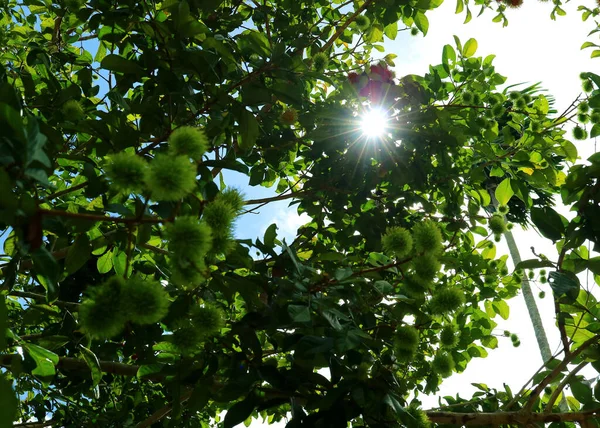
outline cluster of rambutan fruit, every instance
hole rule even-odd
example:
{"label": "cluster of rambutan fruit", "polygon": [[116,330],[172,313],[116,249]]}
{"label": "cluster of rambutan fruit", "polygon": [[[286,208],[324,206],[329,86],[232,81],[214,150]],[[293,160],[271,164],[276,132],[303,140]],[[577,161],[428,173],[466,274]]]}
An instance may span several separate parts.
{"label": "cluster of rambutan fruit", "polygon": [[573,128],[572,132],[574,139],[579,140],[584,140],[588,138],[588,133],[585,128],[585,124],[591,123],[592,125],[596,125],[600,123],[600,109],[590,109],[590,105],[587,101],[583,101],[578,104],[577,108],[578,112],[577,117],[578,122],[584,126],[578,124]]}
{"label": "cluster of rambutan fruit", "polygon": [[495,242],[500,242],[502,234],[512,229],[513,225],[511,223],[507,223],[505,219],[506,213],[507,215],[509,211],[509,207],[506,205],[499,205],[496,212],[488,219],[488,226],[490,230],[494,235]]}

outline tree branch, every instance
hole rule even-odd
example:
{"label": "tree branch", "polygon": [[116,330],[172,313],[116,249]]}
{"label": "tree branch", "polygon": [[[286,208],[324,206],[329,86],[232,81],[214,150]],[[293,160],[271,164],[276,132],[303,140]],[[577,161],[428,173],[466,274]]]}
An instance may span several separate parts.
{"label": "tree branch", "polygon": [[[136,425],[135,428],[145,428],[149,427],[158,422],[172,411],[173,405],[172,403],[165,406],[153,413],[150,417]],[[188,391],[180,397],[180,403],[185,403],[191,397],[193,390],[189,389],[191,390]]]}
{"label": "tree branch", "polygon": [[431,422],[439,424],[466,425],[491,425],[495,426],[502,425],[517,425],[526,426],[533,423],[572,422],[583,422],[600,414],[600,408],[581,412],[555,413],[531,413],[519,411],[515,412],[475,413],[434,412],[430,411],[426,413]]}
{"label": "tree branch", "polygon": [[574,370],[569,373],[557,387],[551,396],[545,408],[545,412],[550,412],[553,406],[561,392],[569,381],[582,369],[589,363],[586,361],[581,362]]}
{"label": "tree branch", "polygon": [[75,213],[59,210],[54,210],[38,209],[38,212],[42,215],[63,217],[93,221],[108,222],[129,224],[144,223],[163,223],[171,221],[171,219],[145,218],[133,217],[129,218],[105,216],[105,215],[81,213]]}
{"label": "tree branch", "polygon": [[323,52],[331,47],[334,42],[338,39],[345,30],[356,18],[359,15],[374,1],[372,0],[366,0],[363,5],[358,8],[337,30],[326,43],[319,51]]}
{"label": "tree branch", "polygon": [[[46,300],[46,296],[42,294],[20,291],[12,291],[7,294],[16,297],[28,298],[36,300]],[[58,307],[65,308],[70,310],[77,311],[79,307],[79,303],[71,302],[57,301],[48,304],[50,305],[54,305]]]}

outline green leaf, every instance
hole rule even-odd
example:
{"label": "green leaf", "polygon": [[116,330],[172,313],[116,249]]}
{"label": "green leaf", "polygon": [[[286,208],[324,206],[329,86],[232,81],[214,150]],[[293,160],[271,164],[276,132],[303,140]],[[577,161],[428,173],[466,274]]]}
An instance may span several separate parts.
{"label": "green leaf", "polygon": [[549,283],[556,297],[559,297],[563,295],[574,296],[574,299],[576,299],[580,288],[579,282],[577,278],[574,274],[570,274],[566,272],[560,272],[554,271],[549,273]]}
{"label": "green leaf", "polygon": [[32,254],[32,259],[34,264],[34,268],[37,274],[42,277],[43,281],[40,281],[47,291],[47,298],[49,302],[53,302],[58,296],[58,280],[61,274],[59,265],[58,264],[51,253],[44,247],[41,247]]}
{"label": "green leaf", "polygon": [[498,185],[495,191],[495,195],[496,199],[500,205],[506,205],[514,194],[511,184],[511,178],[506,178]]}
{"label": "green leaf", "polygon": [[276,232],[278,228],[277,224],[274,223],[269,226],[265,232],[263,239],[263,243],[268,247],[270,248],[274,248],[277,234],[277,232]]}
{"label": "green leaf", "polygon": [[18,403],[17,396],[14,390],[13,390],[11,382],[7,379],[5,373],[0,373],[0,428],[12,428],[17,415],[17,409]]}
{"label": "green leaf", "polygon": [[108,54],[101,62],[101,67],[104,69],[115,72],[142,75],[144,74],[144,69],[139,65],[135,62],[127,59],[119,55],[115,54]]}
{"label": "green leaf", "polygon": [[288,313],[293,321],[303,323],[311,321],[311,315],[310,310],[308,306],[300,305],[288,305]]}
{"label": "green leaf", "polygon": [[353,273],[352,268],[348,267],[343,267],[345,268],[340,268],[336,269],[334,276],[336,280],[341,281],[348,278],[352,276]]}
{"label": "green leaf", "polygon": [[533,259],[529,259],[527,260],[521,261],[521,262],[517,264],[516,269],[532,269],[548,267],[555,267],[554,263],[548,260]]}
{"label": "green leaf", "polygon": [[0,294],[0,351],[3,351],[6,346],[6,335],[8,327],[8,312],[5,300],[5,296],[2,294]]}
{"label": "green leaf", "polygon": [[508,305],[505,301],[501,300],[502,301],[493,301],[492,304],[493,307],[495,312],[501,316],[504,320],[507,320],[509,316],[510,310]]}
{"label": "green leaf", "polygon": [[560,216],[556,211],[549,207],[538,208],[534,206],[531,210],[531,219],[542,235],[554,241],[556,241],[562,238],[565,230],[565,227]]}
{"label": "green leaf", "polygon": [[442,64],[450,66],[454,66],[454,65],[456,61],[456,53],[454,49],[451,45],[447,44],[443,47],[442,54]]}
{"label": "green leaf", "polygon": [[250,151],[254,146],[257,140],[259,133],[259,126],[258,122],[253,114],[246,109],[242,109],[240,117],[240,125],[241,141],[238,142],[240,148],[244,151]]}
{"label": "green leaf", "polygon": [[113,268],[112,251],[108,251],[100,257],[97,261],[97,268],[99,273],[103,274],[107,273]]}
{"label": "green leaf", "polygon": [[162,372],[166,364],[157,363],[155,364],[151,364],[141,365],[138,370],[136,375],[138,379],[145,379],[149,377],[152,377]]}
{"label": "green leaf", "polygon": [[367,32],[365,36],[365,38],[368,43],[376,43],[382,41],[383,41],[383,27],[379,24],[372,24],[370,28]]}
{"label": "green leaf", "polygon": [[93,387],[97,386],[101,380],[102,376],[102,372],[99,361],[96,355],[89,349],[81,345],[80,346],[81,354],[84,360],[90,369],[91,373]]}
{"label": "green leaf", "polygon": [[33,375],[44,377],[54,376],[56,372],[55,367],[59,361],[58,355],[44,348],[30,343],[27,343],[22,345],[26,355],[32,358],[35,363],[36,367],[32,372]]}
{"label": "green leaf", "polygon": [[425,35],[427,34],[429,26],[429,22],[427,17],[421,11],[417,11],[417,12],[413,18],[415,24],[420,31]]}
{"label": "green leaf", "polygon": [[590,138],[594,138],[600,135],[600,124],[594,124],[590,132]]}
{"label": "green leaf", "polygon": [[241,423],[242,423],[251,415],[255,408],[255,399],[251,396],[242,401],[235,404],[230,408],[225,416],[224,421],[224,428],[232,428]]}
{"label": "green leaf", "polygon": [[589,402],[593,401],[592,390],[590,386],[585,384],[581,382],[572,381],[569,385],[574,397],[582,404],[585,404]]}
{"label": "green leaf", "polygon": [[65,269],[70,275],[80,269],[90,259],[92,248],[88,237],[86,233],[81,233],[76,239],[73,245],[70,247],[65,260]]}
{"label": "green leaf", "polygon": [[463,55],[468,58],[472,56],[476,53],[478,47],[478,43],[477,42],[474,38],[470,38],[464,45],[463,51]]}
{"label": "green leaf", "polygon": [[398,26],[397,22],[394,22],[390,24],[385,26],[384,31],[385,34],[389,39],[394,40],[396,39],[398,32]]}

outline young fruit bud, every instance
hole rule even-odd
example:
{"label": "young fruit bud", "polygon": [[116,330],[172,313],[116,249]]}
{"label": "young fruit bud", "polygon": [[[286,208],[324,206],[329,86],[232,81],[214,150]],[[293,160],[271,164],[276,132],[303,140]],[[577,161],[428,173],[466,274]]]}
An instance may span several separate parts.
{"label": "young fruit bud", "polygon": [[539,282],[542,284],[546,284],[547,282],[547,278],[544,276],[540,276],[539,278]]}
{"label": "young fruit bud", "polygon": [[488,224],[489,228],[494,235],[499,235],[505,232],[506,230],[506,223],[504,219],[501,215],[494,215],[489,219]]}
{"label": "young fruit bud", "polygon": [[572,131],[573,137],[577,140],[585,140],[587,137],[587,131],[583,128],[579,126],[575,126]]}
{"label": "young fruit bud", "polygon": [[533,271],[529,271],[527,275],[528,277],[528,279],[533,280],[535,276],[535,273]]}
{"label": "young fruit bud", "polygon": [[518,341],[519,340],[517,335],[513,333],[514,334],[511,334],[510,338],[512,342]]}
{"label": "young fruit bud", "polygon": [[515,91],[508,93],[508,98],[513,101],[517,101],[516,100],[521,98],[521,94],[518,92],[513,92]]}
{"label": "young fruit bud", "polygon": [[355,19],[354,23],[355,23],[358,29],[362,31],[366,31],[370,26],[371,22],[369,18],[367,16],[363,15],[358,15]]}
{"label": "young fruit bud", "polygon": [[187,156],[173,156],[162,154],[157,154],[150,164],[146,180],[147,186],[151,192],[152,199],[156,201],[178,201],[190,194],[196,188],[196,166],[192,164]]}
{"label": "young fruit bud", "polygon": [[460,289],[447,287],[437,290],[429,302],[430,313],[434,315],[441,315],[458,310],[465,302],[465,298],[464,294]]}
{"label": "young fruit bud", "polygon": [[191,309],[190,316],[192,323],[201,333],[205,337],[213,336],[221,331],[224,325],[225,317],[223,312],[217,307],[210,305],[206,305],[202,306],[197,306]]}
{"label": "young fruit bud", "polygon": [[472,92],[465,90],[462,94],[461,96],[462,100],[463,103],[468,104],[472,104],[474,100],[474,95]]}
{"label": "young fruit bud", "polygon": [[411,35],[413,36],[417,36],[419,33],[419,31],[417,27],[411,27],[410,32]]}
{"label": "young fruit bud", "polygon": [[400,227],[392,227],[387,229],[382,238],[382,246],[383,250],[386,254],[393,255],[399,258],[401,258],[409,254],[413,246],[413,241],[412,237],[407,229]]}
{"label": "young fruit bud", "polygon": [[433,280],[441,269],[441,265],[437,258],[433,255],[428,253],[422,255],[415,258],[412,263],[415,273],[420,279],[427,281]]}
{"label": "young fruit bud", "polygon": [[242,193],[238,189],[234,188],[227,188],[219,193],[216,199],[220,200],[229,205],[237,215],[241,212],[245,204],[244,197]]}
{"label": "young fruit bud", "polygon": [[220,199],[215,199],[215,200],[207,204],[204,208],[202,215],[203,220],[210,226],[214,235],[227,235],[230,231],[233,222],[235,218],[236,214],[232,207],[224,201]]}
{"label": "young fruit bud", "polygon": [[75,122],[83,118],[84,116],[84,111],[79,102],[72,99],[65,102],[62,107],[62,112],[65,118],[70,121]]}
{"label": "young fruit bud", "polygon": [[594,87],[593,83],[589,80],[585,80],[584,82],[583,80],[582,87],[583,91],[587,93],[592,92],[594,89]]}
{"label": "young fruit bud", "polygon": [[454,361],[449,354],[440,352],[434,358],[432,362],[432,368],[434,372],[443,377],[449,377],[454,369],[455,365]]}
{"label": "young fruit bud", "polygon": [[588,115],[583,113],[579,113],[578,115],[577,113],[577,118],[578,122],[582,123],[583,124],[587,123],[589,121],[589,117]]}
{"label": "young fruit bud", "polygon": [[503,334],[505,337],[509,337],[510,336],[510,332],[507,330],[506,329],[503,333]]}
{"label": "young fruit bud", "polygon": [[430,220],[426,220],[415,225],[412,230],[415,249],[418,253],[422,252],[434,254],[440,253],[443,248],[442,244],[443,240],[441,232],[437,224]]}
{"label": "young fruit bud", "polygon": [[203,130],[199,128],[188,126],[183,126],[174,130],[169,137],[168,141],[170,153],[173,155],[185,155],[191,158],[195,161],[201,161],[203,154],[209,149],[209,142]]}
{"label": "young fruit bud", "polygon": [[205,223],[191,216],[183,216],[177,218],[173,223],[168,225],[166,229],[166,237],[168,241],[168,248],[176,260],[188,260],[193,261],[201,259],[206,255],[211,248],[212,234],[211,228]]}
{"label": "young fruit bud", "polygon": [[296,109],[290,108],[288,108],[282,112],[280,116],[280,120],[283,124],[288,125],[293,125],[297,122],[298,118],[298,114]]}
{"label": "young fruit bud", "polygon": [[112,155],[110,155],[104,169],[109,180],[116,190],[126,193],[132,193],[130,192],[140,193],[144,190],[148,168],[148,164],[143,158],[133,153],[122,152]]}
{"label": "young fruit bud", "polygon": [[577,108],[580,114],[581,113],[587,113],[589,109],[589,105],[587,101],[583,101],[578,104]]}
{"label": "young fruit bud", "polygon": [[543,291],[541,291],[538,296],[541,300],[542,299],[545,297],[546,293]]}
{"label": "young fruit bud", "polygon": [[509,207],[506,205],[499,205],[498,208],[498,212],[503,215],[505,215],[509,213]]}
{"label": "young fruit bud", "polygon": [[329,59],[327,55],[323,52],[319,52],[312,57],[313,66],[314,70],[319,71],[319,72],[324,71],[327,67],[329,63]]}
{"label": "young fruit bud", "polygon": [[442,347],[448,349],[455,348],[458,344],[460,338],[457,330],[454,325],[447,325],[441,330],[440,335],[440,343]]}
{"label": "young fruit bud", "polygon": [[519,98],[513,102],[516,109],[520,110],[524,110],[527,106],[527,104],[524,98]]}
{"label": "young fruit bud", "polygon": [[127,281],[122,288],[121,293],[121,306],[126,318],[135,323],[140,324],[152,324],[158,322],[167,314],[169,305],[168,293],[160,282],[152,279],[144,279],[138,276],[134,276]]}
{"label": "young fruit bud", "polygon": [[512,342],[514,347],[519,347],[521,343],[518,339],[517,341]]}
{"label": "young fruit bud", "polygon": [[409,326],[402,326],[397,328],[395,335],[395,345],[396,349],[410,350],[414,351],[418,348],[419,342],[419,334],[418,330],[413,327]]}
{"label": "young fruit bud", "polygon": [[83,299],[78,312],[79,320],[88,335],[95,339],[106,339],[111,338],[119,334],[123,329],[126,320],[122,310],[120,308],[121,300],[120,296],[124,280],[118,276],[113,276],[104,283],[98,286],[92,287],[88,290],[89,296]]}

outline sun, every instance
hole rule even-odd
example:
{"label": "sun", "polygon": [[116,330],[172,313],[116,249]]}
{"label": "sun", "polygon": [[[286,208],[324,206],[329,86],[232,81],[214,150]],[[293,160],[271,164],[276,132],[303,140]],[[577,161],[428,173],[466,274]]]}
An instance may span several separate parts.
{"label": "sun", "polygon": [[362,133],[368,138],[377,138],[383,136],[388,127],[388,123],[389,119],[387,114],[382,109],[374,108],[367,111],[361,115],[361,119],[360,126]]}

